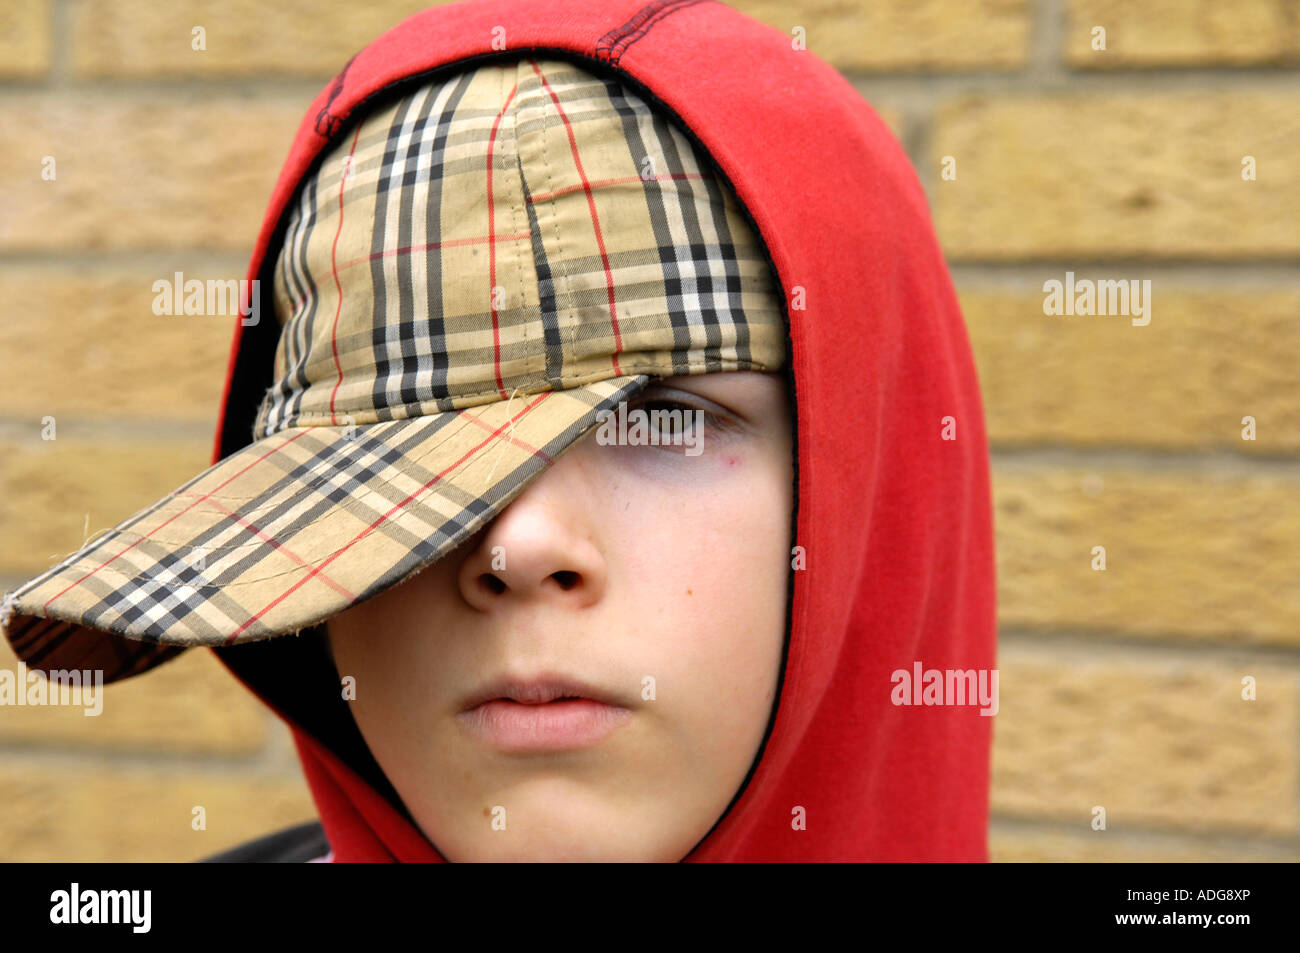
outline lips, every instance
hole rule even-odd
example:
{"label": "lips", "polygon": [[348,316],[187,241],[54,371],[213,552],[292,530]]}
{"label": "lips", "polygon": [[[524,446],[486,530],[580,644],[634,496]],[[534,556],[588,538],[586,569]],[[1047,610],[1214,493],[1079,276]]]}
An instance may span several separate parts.
{"label": "lips", "polygon": [[607,693],[585,682],[564,676],[546,675],[530,679],[503,678],[490,683],[467,698],[457,718],[463,729],[476,739],[504,753],[520,753],[573,750],[592,746],[603,740],[630,718],[631,710],[620,705]]}
{"label": "lips", "polygon": [[486,702],[502,699],[526,705],[542,705],[561,699],[586,699],[612,705],[616,701],[607,693],[583,681],[566,676],[548,674],[526,679],[507,677],[495,679],[468,697],[462,705],[462,711],[472,709]]}

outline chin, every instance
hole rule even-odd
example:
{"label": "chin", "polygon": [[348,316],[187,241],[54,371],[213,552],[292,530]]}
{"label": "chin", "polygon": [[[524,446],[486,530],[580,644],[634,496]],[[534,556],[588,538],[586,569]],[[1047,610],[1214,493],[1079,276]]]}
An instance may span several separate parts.
{"label": "chin", "polygon": [[[663,830],[641,830],[644,819],[634,815],[610,821],[594,811],[578,817],[565,816],[579,812],[573,804],[568,810],[548,812],[518,808],[514,814],[507,812],[505,830],[485,830],[471,837],[440,839],[433,830],[424,832],[448,860],[454,862],[646,863],[679,861],[695,842],[678,844],[667,839]],[[471,823],[489,825],[484,811],[471,811],[466,815]],[[542,817],[543,821],[525,819]]]}
{"label": "chin", "polygon": [[445,855],[451,862],[518,863],[642,863],[675,862],[681,858],[675,853],[651,849],[642,844],[580,842],[561,840],[549,836],[538,838],[521,838],[512,843],[481,841],[467,846],[465,853],[453,852]]}

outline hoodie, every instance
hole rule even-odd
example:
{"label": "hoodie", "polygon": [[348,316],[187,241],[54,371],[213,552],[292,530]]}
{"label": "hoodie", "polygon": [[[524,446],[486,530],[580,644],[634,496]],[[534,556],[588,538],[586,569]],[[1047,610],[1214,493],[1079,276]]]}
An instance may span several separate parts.
{"label": "hoodie", "polygon": [[[789,335],[787,377],[796,420],[794,538],[783,668],[767,732],[748,775],[715,825],[684,859],[690,861],[986,861],[992,711],[969,698],[957,704],[944,688],[995,681],[995,581],[987,444],[975,370],[956,296],[933,232],[925,195],[903,150],[873,110],[839,73],[786,35],[718,2],[695,0],[477,0],[422,11],[360,50],[309,107],[278,178],[253,254],[248,278],[266,280],[285,231],[291,196],[328,150],[385,95],[487,61],[545,54],[622,83],[674,120],[733,190],[781,286]],[[368,750],[340,695],[319,634],[300,635],[210,651],[290,729],[320,819],[288,850],[237,852],[227,857],[403,862],[443,860],[412,820]],[[266,322],[236,327],[212,462],[246,445],[271,374],[278,327]]]}

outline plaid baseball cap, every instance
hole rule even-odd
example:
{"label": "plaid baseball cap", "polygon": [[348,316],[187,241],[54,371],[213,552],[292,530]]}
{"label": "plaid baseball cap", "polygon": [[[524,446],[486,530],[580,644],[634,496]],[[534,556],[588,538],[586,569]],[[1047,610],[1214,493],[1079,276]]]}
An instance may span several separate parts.
{"label": "plaid baseball cap", "polygon": [[489,522],[555,459],[656,377],[783,368],[787,339],[780,293],[762,247],[729,189],[681,131],[625,87],[560,59],[523,59],[485,64],[403,93],[345,130],[297,189],[274,266],[273,303],[280,330],[272,384],[262,401],[250,442],[4,597],[0,622],[18,658],[36,670],[102,668],[106,682],[137,674],[192,646],[220,647],[297,633],[401,582],[443,556]]}

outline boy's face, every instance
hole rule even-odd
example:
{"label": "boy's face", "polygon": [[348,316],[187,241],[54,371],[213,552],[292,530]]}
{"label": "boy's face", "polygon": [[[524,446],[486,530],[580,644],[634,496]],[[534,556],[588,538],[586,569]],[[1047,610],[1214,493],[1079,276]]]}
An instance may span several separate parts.
{"label": "boy's face", "polygon": [[[331,619],[327,629],[338,673],[357,679],[352,711],[370,749],[424,833],[449,860],[680,860],[709,831],[737,792],[758,751],[775,699],[784,643],[793,479],[790,407],[781,375],[744,372],[685,376],[654,381],[627,409],[701,409],[719,419],[705,418],[702,452],[692,456],[684,446],[602,445],[591,432],[524,490],[493,522],[448,556],[394,588]],[[485,688],[503,678],[532,679],[543,674],[581,681],[607,703],[495,701],[467,710]]]}

